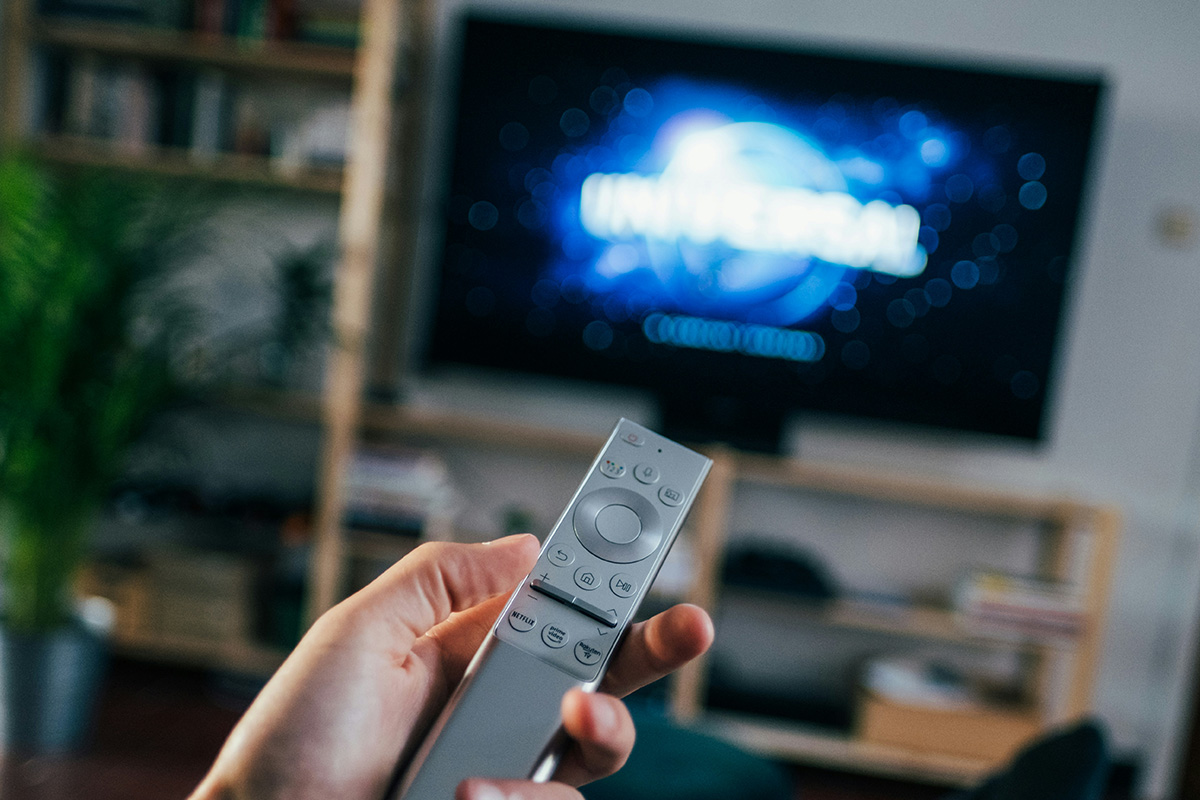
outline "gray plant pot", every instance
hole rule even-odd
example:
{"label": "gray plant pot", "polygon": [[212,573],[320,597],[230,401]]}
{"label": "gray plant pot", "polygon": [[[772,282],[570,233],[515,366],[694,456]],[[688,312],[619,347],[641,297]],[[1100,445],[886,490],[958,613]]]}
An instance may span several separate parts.
{"label": "gray plant pot", "polygon": [[100,689],[107,669],[108,647],[106,631],[82,622],[48,634],[15,633],[0,626],[0,745],[5,751],[41,755],[60,754],[78,750],[83,746],[90,732]]}

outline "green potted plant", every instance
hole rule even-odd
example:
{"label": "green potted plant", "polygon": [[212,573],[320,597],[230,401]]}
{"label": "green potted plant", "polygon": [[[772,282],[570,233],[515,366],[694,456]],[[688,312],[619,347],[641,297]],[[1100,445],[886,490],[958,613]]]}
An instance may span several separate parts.
{"label": "green potted plant", "polygon": [[72,584],[85,553],[87,532],[124,462],[128,450],[150,418],[176,392],[176,352],[190,319],[185,309],[170,300],[163,284],[186,229],[181,213],[157,203],[143,187],[102,174],[54,174],[26,159],[10,156],[0,159],[0,534],[3,545],[2,604],[0,612],[0,728],[6,747],[46,752],[74,748],[86,731],[86,713],[101,670],[103,648],[95,632],[80,624]]}

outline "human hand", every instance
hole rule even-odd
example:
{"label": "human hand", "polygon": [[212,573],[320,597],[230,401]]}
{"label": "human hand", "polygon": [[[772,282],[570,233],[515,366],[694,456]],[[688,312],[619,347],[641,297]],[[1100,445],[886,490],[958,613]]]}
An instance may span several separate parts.
{"label": "human hand", "polygon": [[[401,756],[415,746],[414,735],[424,731],[447,700],[516,584],[530,571],[539,551],[536,538],[525,534],[479,545],[436,543],[422,545],[371,584],[322,616],[260,693],[231,734],[210,771],[192,795],[192,800],[266,800],[270,798],[342,798],[346,800],[381,800]],[[680,605],[631,627],[597,694],[573,690],[562,699],[563,725],[573,741],[550,784],[472,778],[459,787],[457,800],[567,800],[580,797],[573,787],[615,772],[626,760],[634,742],[634,725],[620,697],[674,670],[706,650],[714,635],[708,615],[696,606]]]}

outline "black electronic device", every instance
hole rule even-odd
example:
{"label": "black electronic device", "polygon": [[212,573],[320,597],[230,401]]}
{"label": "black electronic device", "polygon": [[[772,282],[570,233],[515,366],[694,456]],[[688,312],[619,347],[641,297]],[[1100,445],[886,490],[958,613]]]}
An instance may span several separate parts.
{"label": "black electronic device", "polygon": [[641,387],[659,399],[667,435],[692,441],[720,439],[745,447],[775,449],[784,417],[805,409],[1035,440],[1045,437],[1063,312],[1071,277],[1103,82],[1098,76],[1010,66],[934,64],[916,58],[808,51],[782,44],[705,41],[590,25],[508,20],[479,14],[465,16],[458,41],[457,77],[431,300],[421,348],[431,369],[453,365]]}

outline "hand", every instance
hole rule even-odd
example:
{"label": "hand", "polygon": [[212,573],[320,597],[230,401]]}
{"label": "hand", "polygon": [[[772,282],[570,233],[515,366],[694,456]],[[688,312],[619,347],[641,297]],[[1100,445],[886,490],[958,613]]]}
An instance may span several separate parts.
{"label": "hand", "polygon": [[[424,730],[444,704],[514,588],[532,567],[539,549],[535,537],[523,534],[480,545],[429,543],[419,547],[367,587],[333,608],[318,620],[239,721],[192,800],[246,800],[326,798],[381,800],[399,759],[414,746],[413,735]],[[597,694],[569,691],[562,704],[564,726],[573,741],[550,784],[472,779],[459,786],[458,800],[567,800],[580,797],[573,787],[615,772],[628,756],[634,741],[634,725],[623,703],[615,699],[670,672],[705,651],[713,639],[712,623],[703,610],[682,604],[631,627]]]}

